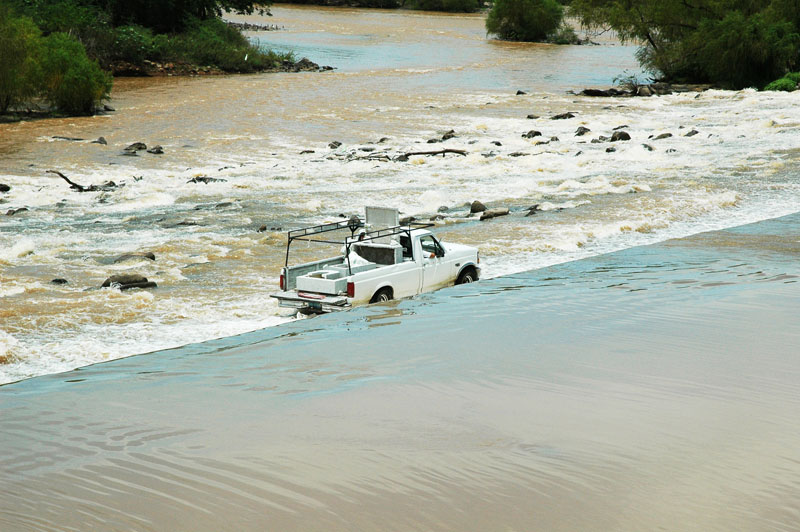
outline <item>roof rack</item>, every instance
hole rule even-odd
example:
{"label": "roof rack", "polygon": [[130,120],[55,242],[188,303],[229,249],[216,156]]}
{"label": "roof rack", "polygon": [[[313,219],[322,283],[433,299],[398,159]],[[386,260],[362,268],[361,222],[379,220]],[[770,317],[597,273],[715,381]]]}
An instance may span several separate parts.
{"label": "roof rack", "polygon": [[[404,233],[410,237],[410,232],[415,229],[434,227],[434,223],[412,222],[404,225],[400,225],[364,232],[356,242],[354,238],[356,229],[363,228],[364,224],[356,214],[347,220],[319,225],[288,231],[288,236],[285,264],[288,268],[290,246],[293,241],[298,240],[313,242],[344,245],[346,247],[345,254],[348,264],[348,271],[350,271],[350,246],[355,243],[367,240],[372,240]],[[349,228],[351,236],[341,240],[327,240],[311,238],[315,235]]]}

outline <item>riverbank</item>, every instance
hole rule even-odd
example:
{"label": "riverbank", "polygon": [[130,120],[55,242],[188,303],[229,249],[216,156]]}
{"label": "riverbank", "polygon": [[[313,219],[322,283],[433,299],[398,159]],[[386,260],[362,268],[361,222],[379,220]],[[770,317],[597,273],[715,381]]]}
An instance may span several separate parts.
{"label": "riverbank", "polygon": [[796,420],[800,412],[795,355],[800,349],[800,328],[796,319],[800,297],[800,214],[629,250],[440,291],[409,300],[296,322],[230,338],[120,360],[0,387],[0,428],[3,432],[0,497],[0,528],[12,530],[205,530],[234,529],[329,530],[518,530],[633,529],[762,530],[791,529],[798,511],[800,462]]}

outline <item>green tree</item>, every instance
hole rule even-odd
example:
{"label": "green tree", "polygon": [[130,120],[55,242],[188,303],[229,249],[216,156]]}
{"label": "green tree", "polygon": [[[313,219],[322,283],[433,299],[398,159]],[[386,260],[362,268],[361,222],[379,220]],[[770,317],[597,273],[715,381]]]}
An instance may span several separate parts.
{"label": "green tree", "polygon": [[224,11],[229,11],[245,14],[251,14],[260,10],[265,10],[272,3],[266,0],[257,3],[251,0],[174,0],[170,1],[158,0],[84,0],[100,7],[111,16],[114,25],[137,24],[162,33],[182,30],[191,19],[205,20],[221,16]]}
{"label": "green tree", "polygon": [[42,74],[42,94],[45,99],[61,111],[73,114],[91,114],[101,101],[108,98],[112,84],[112,76],[100,69],[97,62],[89,59],[83,46],[76,39],[65,33],[54,33],[45,38],[41,62]]}
{"label": "green tree", "polygon": [[638,56],[642,65],[669,80],[720,83],[733,87],[760,86],[797,66],[800,58],[800,4],[794,0],[573,0],[570,13],[578,17],[584,26],[612,28],[623,40],[642,43]]}
{"label": "green tree", "polygon": [[563,7],[555,0],[496,0],[486,19],[486,27],[487,33],[494,34],[504,40],[527,41],[544,41],[557,30],[562,21],[563,15]]}
{"label": "green tree", "polygon": [[26,101],[36,94],[39,71],[38,58],[41,47],[41,41],[40,32],[32,20],[26,17],[15,17],[8,6],[0,2],[0,112],[5,112],[11,107]]}

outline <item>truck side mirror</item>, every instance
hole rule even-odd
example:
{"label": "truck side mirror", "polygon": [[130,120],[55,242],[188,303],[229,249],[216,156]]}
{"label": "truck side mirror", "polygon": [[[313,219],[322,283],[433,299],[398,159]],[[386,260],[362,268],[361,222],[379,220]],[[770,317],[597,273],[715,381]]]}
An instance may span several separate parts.
{"label": "truck side mirror", "polygon": [[436,257],[443,257],[445,254],[444,249],[440,246],[436,246],[436,253],[435,251]]}

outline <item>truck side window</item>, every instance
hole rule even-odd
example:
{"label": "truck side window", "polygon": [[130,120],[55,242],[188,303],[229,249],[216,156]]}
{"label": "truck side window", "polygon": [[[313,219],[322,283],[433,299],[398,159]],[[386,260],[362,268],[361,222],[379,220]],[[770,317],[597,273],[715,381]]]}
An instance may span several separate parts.
{"label": "truck side window", "polygon": [[420,242],[422,247],[423,253],[428,255],[432,253],[438,256],[443,256],[443,253],[441,247],[438,243],[433,236],[428,235],[421,237]]}

